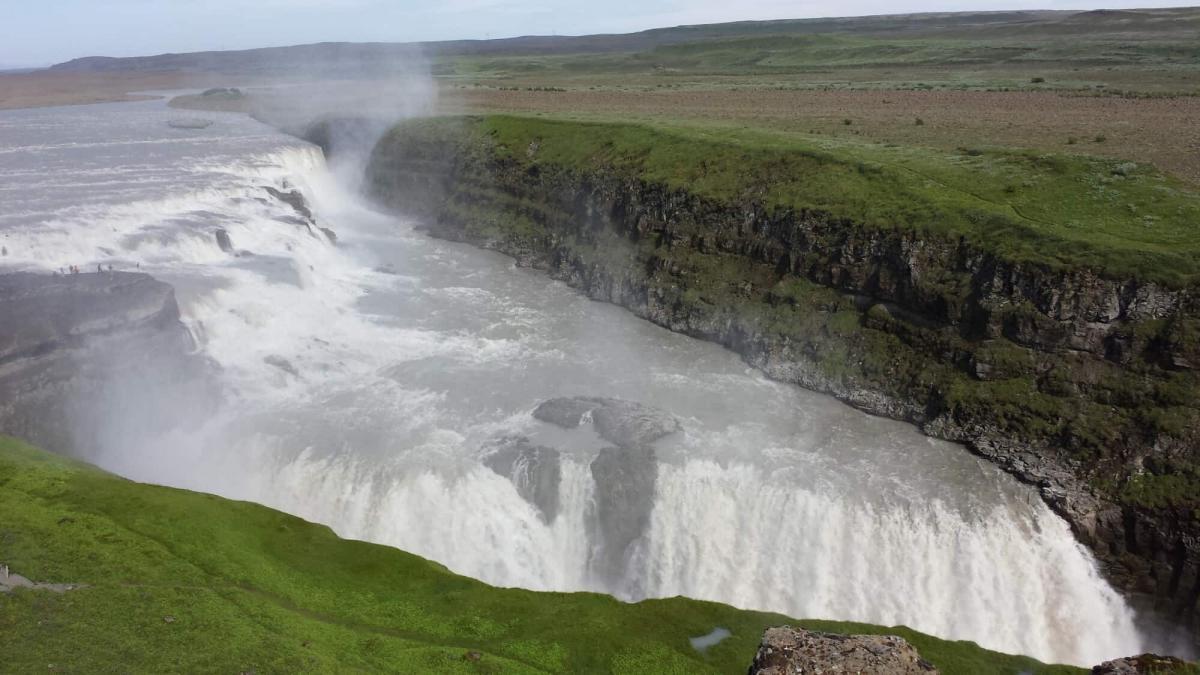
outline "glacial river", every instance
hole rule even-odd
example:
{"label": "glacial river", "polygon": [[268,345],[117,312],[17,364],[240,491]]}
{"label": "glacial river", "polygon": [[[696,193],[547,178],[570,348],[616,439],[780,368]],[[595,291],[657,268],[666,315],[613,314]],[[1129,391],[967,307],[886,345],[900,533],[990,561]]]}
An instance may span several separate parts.
{"label": "glacial river", "polygon": [[[128,477],[252,500],[330,525],[342,536],[397,546],[493,584],[551,590],[596,590],[630,600],[680,594],[796,616],[895,624],[1045,660],[1085,665],[1144,650],[1126,602],[1100,577],[1090,555],[1031,490],[955,445],[928,439],[907,425],[865,415],[825,396],[768,380],[727,350],[657,328],[613,306],[595,303],[503,256],[425,237],[410,222],[374,211],[328,168],[318,149],[237,114],[202,114],[215,122],[206,129],[176,129],[166,123],[180,114],[152,101],[0,113],[0,268],[50,270],[73,264],[143,270],[176,286],[184,320],[204,353],[219,365],[226,398],[220,412],[165,437],[144,438],[115,421],[93,462]],[[641,514],[644,525],[615,570],[600,573],[597,561],[611,557],[595,534],[597,479],[588,467],[605,443],[587,427],[567,432],[530,416],[543,399],[577,395],[617,397],[661,408],[679,418],[683,430],[656,443],[657,479]],[[519,435],[562,451],[557,511],[551,519],[521,496],[513,481],[482,462],[494,439]],[[300,222],[292,207],[267,195],[264,186],[303,191],[320,226],[336,231],[337,244]],[[221,251],[213,236],[225,228],[238,255]]]}

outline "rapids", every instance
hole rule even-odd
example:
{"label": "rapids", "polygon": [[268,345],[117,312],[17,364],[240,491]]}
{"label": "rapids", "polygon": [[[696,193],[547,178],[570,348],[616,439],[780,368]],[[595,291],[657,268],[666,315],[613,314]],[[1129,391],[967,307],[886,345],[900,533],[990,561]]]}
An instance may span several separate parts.
{"label": "rapids", "polygon": [[[957,446],[924,437],[907,425],[868,416],[824,396],[770,381],[721,348],[664,331],[609,305],[594,303],[500,255],[426,238],[410,222],[374,211],[328,169],[318,149],[238,115],[207,114],[215,123],[206,129],[170,129],[171,110],[153,102],[0,112],[0,267],[49,271],[72,264],[142,270],[175,285],[185,321],[204,353],[220,367],[227,400],[218,415],[198,420],[180,410],[181,428],[165,437],[143,437],[117,422],[92,461],[128,477],[256,501],[332,526],[340,535],[398,546],[490,583],[535,589],[604,591],[628,600],[681,594],[797,616],[895,624],[1045,660],[1085,665],[1144,650],[1127,603],[1101,578],[1090,555],[1031,490]],[[545,398],[575,395],[613,396],[647,403],[677,415],[685,430],[657,443],[658,474],[647,525],[615,582],[596,574],[595,479],[588,466],[604,443],[588,430],[566,432],[532,419],[531,410]],[[563,450],[558,514],[547,523],[509,480],[480,463],[489,439],[518,434]],[[295,221],[295,210],[265,193],[264,186],[303,191],[320,225],[337,231],[337,246]],[[216,228],[225,228],[240,256],[222,252],[213,238]]]}

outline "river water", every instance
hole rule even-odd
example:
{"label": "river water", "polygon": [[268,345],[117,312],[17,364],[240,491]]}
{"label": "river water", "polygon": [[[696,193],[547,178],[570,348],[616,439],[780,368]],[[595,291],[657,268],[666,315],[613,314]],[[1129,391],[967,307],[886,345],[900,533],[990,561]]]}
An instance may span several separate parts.
{"label": "river water", "polygon": [[[203,114],[215,123],[204,129],[175,129],[166,123],[180,114],[151,101],[0,113],[0,267],[50,270],[73,264],[143,270],[176,286],[184,320],[204,353],[219,364],[226,395],[220,412],[165,437],[141,438],[117,422],[92,461],[128,477],[252,500],[330,525],[342,536],[394,545],[493,584],[550,590],[597,590],[630,600],[680,594],[796,616],[894,624],[1045,660],[1086,665],[1144,649],[1127,603],[1098,575],[1093,559],[1032,491],[956,445],[925,438],[908,425],[868,416],[824,396],[768,380],[727,351],[653,326],[613,306],[596,303],[497,254],[427,238],[410,222],[373,211],[327,166],[318,149],[240,115]],[[534,419],[530,412],[545,398],[577,395],[612,396],[652,405],[678,416],[684,430],[656,443],[658,473],[645,524],[616,575],[597,572],[604,545],[595,535],[597,479],[588,467],[605,443],[587,428],[567,432]],[[563,450],[557,513],[549,519],[482,460],[490,442],[514,434]],[[268,196],[263,186],[302,190],[321,225],[337,232],[337,244],[299,221],[292,207]],[[213,237],[223,227],[241,256],[221,251]]]}

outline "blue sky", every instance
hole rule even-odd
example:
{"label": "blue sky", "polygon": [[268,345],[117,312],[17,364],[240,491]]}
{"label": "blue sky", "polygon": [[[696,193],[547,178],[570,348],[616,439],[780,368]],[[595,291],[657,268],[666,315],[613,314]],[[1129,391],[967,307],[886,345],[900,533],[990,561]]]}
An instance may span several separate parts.
{"label": "blue sky", "polygon": [[895,2],[868,0],[621,0],[574,2],[550,0],[436,0],[432,2],[389,0],[0,0],[0,67],[47,65],[79,56],[96,55],[122,56],[221,49],[234,49],[328,41],[410,41],[500,37],[536,34],[577,34],[632,31],[655,27],[749,19],[791,18],[933,11],[1012,9],[1088,9],[1092,8],[1186,6],[1197,2],[1162,0],[906,0]]}

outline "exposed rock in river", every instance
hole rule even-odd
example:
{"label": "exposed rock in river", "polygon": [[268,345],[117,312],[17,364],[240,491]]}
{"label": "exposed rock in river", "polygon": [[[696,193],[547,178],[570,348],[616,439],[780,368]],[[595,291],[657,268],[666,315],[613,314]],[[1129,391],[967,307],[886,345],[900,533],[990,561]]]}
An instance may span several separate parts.
{"label": "exposed rock in river", "polygon": [[308,223],[314,223],[315,221],[313,213],[306,200],[301,190],[293,189],[285,192],[272,186],[264,186],[264,190],[270,195],[276,199],[292,207],[295,212]]}
{"label": "exposed rock in river", "polygon": [[230,236],[225,228],[220,228],[216,230],[215,235],[216,241],[219,247],[223,252],[232,253],[234,249]]}
{"label": "exposed rock in river", "polygon": [[533,444],[525,436],[500,438],[485,449],[484,464],[500,475],[510,479],[521,497],[537,508],[543,521],[547,523],[553,523],[559,509],[559,487],[561,480],[560,454],[558,450]]}
{"label": "exposed rock in river", "polygon": [[809,673],[895,675],[933,675],[939,672],[933,665],[925,661],[907,641],[897,636],[859,635],[847,635],[824,633],[784,626],[766,629],[753,663],[748,670],[748,675],[792,675]]}
{"label": "exposed rock in river", "polygon": [[181,322],[172,287],[144,274],[107,272],[53,276],[28,273],[0,274],[0,382],[0,433],[16,436],[60,453],[79,454],[106,441],[105,435],[135,434],[190,422],[189,416],[216,403],[217,391],[209,375],[210,363],[192,354],[193,340]]}
{"label": "exposed rock in river", "polygon": [[533,414],[535,418],[569,429],[578,427],[585,417],[589,415],[597,433],[604,439],[623,448],[637,447],[649,444],[681,429],[678,420],[664,411],[638,403],[611,398],[593,397],[575,397],[551,399],[539,405]]}
{"label": "exposed rock in river", "polygon": [[592,463],[590,469],[595,485],[595,511],[589,522],[594,545],[591,567],[593,573],[613,588],[625,577],[625,570],[634,545],[648,529],[654,501],[658,467],[653,448],[643,447],[604,448]]}

